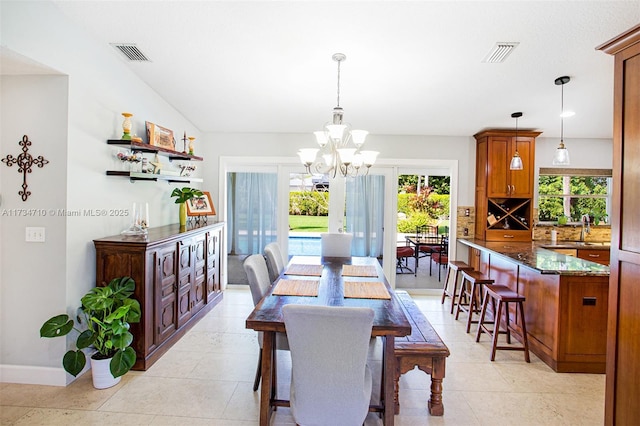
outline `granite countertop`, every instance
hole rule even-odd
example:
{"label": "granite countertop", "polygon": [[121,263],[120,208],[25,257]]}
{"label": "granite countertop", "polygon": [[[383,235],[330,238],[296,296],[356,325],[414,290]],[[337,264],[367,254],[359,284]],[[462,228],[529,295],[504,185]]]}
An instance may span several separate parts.
{"label": "granite countertop", "polygon": [[457,239],[460,243],[477,249],[489,252],[507,258],[516,263],[535,270],[543,274],[576,275],[609,275],[610,271],[608,266],[581,259],[576,257],[555,252],[551,248],[587,248],[591,249],[597,247],[608,250],[608,245],[582,245],[570,242],[561,242],[553,244],[539,241],[529,242],[490,242],[474,239]]}

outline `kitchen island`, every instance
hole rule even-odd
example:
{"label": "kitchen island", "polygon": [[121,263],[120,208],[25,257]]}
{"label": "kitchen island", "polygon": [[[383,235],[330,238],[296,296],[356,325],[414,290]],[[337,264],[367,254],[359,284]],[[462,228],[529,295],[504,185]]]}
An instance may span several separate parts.
{"label": "kitchen island", "polygon": [[[531,351],[557,372],[605,373],[609,270],[608,266],[553,251],[553,246],[565,246],[570,243],[556,244],[537,242],[490,242],[474,239],[459,239],[458,242],[469,247],[469,264],[498,283],[506,286],[526,297],[525,308],[526,327]],[[603,250],[609,248],[603,245],[594,245],[588,247]],[[511,315],[516,325],[516,329],[520,329],[514,310]]]}

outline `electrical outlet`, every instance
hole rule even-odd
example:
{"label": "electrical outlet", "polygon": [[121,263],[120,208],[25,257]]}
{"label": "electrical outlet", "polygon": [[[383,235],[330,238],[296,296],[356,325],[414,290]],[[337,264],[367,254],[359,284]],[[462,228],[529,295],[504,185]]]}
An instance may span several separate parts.
{"label": "electrical outlet", "polygon": [[25,238],[25,242],[45,242],[45,227],[26,227]]}

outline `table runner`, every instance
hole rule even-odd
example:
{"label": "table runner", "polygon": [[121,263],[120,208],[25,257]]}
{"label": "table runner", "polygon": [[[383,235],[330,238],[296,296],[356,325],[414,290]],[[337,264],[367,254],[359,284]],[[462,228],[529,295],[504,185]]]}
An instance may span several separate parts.
{"label": "table runner", "polygon": [[312,276],[322,276],[323,265],[301,264],[293,264],[289,266],[285,272],[285,275],[291,275]]}
{"label": "table runner", "polygon": [[278,281],[271,295],[282,296],[310,296],[314,297],[318,295],[319,280],[298,280],[282,279]]}
{"label": "table runner", "polygon": [[371,265],[343,265],[342,270],[342,276],[367,277],[377,277],[378,275],[377,271],[375,266]]}
{"label": "table runner", "polygon": [[344,281],[344,297],[347,298],[380,299],[391,299],[390,295],[384,284],[384,283],[376,281],[361,282],[351,281]]}

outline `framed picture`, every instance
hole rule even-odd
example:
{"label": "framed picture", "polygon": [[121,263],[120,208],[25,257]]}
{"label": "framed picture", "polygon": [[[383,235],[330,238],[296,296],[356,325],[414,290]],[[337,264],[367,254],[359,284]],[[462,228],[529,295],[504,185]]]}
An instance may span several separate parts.
{"label": "framed picture", "polygon": [[201,216],[216,215],[215,209],[209,192],[203,192],[203,196],[192,198],[186,202],[188,216]]}
{"label": "framed picture", "polygon": [[150,145],[156,146],[165,149],[171,150],[175,150],[175,142],[174,138],[173,131],[155,124],[147,121],[146,124],[146,128],[148,140]]}

